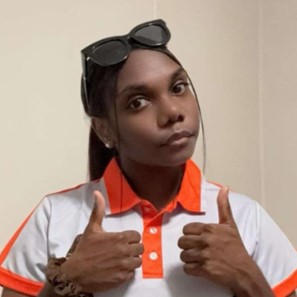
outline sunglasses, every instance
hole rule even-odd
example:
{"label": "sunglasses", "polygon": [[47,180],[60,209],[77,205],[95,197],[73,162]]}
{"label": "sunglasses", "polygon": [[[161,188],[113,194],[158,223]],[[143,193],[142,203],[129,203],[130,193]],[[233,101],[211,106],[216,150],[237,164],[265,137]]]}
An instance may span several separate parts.
{"label": "sunglasses", "polygon": [[133,45],[148,48],[154,48],[166,46],[171,36],[169,29],[166,27],[166,23],[163,20],[159,19],[140,24],[131,30],[127,35],[111,37],[100,40],[88,46],[81,51],[82,58],[83,76],[84,89],[87,103],[88,105],[88,92],[87,83],[89,66],[93,63],[103,67],[115,65],[127,59],[131,50],[132,50]]}

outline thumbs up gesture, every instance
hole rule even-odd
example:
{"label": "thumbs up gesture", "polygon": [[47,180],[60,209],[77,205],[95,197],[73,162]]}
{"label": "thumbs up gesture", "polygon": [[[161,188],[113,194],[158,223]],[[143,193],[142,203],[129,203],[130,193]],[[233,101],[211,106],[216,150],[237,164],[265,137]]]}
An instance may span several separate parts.
{"label": "thumbs up gesture", "polygon": [[178,246],[183,250],[180,255],[181,260],[185,263],[184,268],[185,273],[190,275],[203,277],[218,284],[230,289],[237,297],[242,296],[273,296],[272,292],[267,283],[259,268],[246,251],[237,228],[228,199],[228,188],[222,188],[219,192],[217,199],[219,222],[216,224],[190,223],[183,227],[183,231],[184,235],[178,240]]}
{"label": "thumbs up gesture", "polygon": [[140,243],[141,237],[139,233],[132,230],[120,232],[105,232],[102,227],[102,223],[105,215],[105,201],[102,195],[99,191],[94,191],[94,206],[87,225],[75,249],[68,260],[63,264],[61,268],[67,279],[73,281],[76,285],[80,286],[82,291],[87,293],[104,291],[113,288],[117,287],[133,278],[136,268],[141,267],[141,260],[140,256],[143,252],[143,245]]}

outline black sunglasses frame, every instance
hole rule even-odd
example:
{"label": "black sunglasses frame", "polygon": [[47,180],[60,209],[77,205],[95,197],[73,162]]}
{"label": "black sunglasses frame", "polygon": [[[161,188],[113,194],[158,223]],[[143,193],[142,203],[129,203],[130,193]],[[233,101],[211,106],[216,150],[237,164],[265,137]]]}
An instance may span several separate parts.
{"label": "black sunglasses frame", "polygon": [[[132,48],[131,44],[137,44],[144,47],[151,48],[155,48],[165,46],[171,38],[171,34],[165,23],[162,19],[154,20],[140,24],[133,28],[128,34],[119,36],[109,37],[95,42],[81,50],[82,61],[83,75],[82,74],[85,97],[89,113],[90,111],[89,106],[87,81],[88,75],[88,67],[89,61],[103,67],[115,65],[127,59],[128,55]],[[99,46],[107,43],[112,41],[119,41],[123,43],[125,47],[125,54],[117,59],[115,59],[115,62],[109,63],[104,63],[96,59],[94,52]],[[158,26],[162,28],[164,35],[164,40],[157,42],[144,42],[139,39],[136,34],[139,30],[151,26]]]}

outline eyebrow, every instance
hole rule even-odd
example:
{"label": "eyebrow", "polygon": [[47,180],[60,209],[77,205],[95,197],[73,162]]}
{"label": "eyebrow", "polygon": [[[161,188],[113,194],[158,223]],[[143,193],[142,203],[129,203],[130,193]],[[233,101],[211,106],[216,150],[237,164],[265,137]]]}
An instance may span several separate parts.
{"label": "eyebrow", "polygon": [[[147,89],[147,86],[144,84],[136,84],[134,85],[129,85],[127,86],[122,90],[118,93],[117,92],[116,97],[118,97],[125,93],[129,91],[134,92],[141,92]],[[178,69],[173,72],[170,76],[170,82],[174,81],[177,78],[182,74],[186,76],[188,78],[187,73],[184,68],[180,66]]]}

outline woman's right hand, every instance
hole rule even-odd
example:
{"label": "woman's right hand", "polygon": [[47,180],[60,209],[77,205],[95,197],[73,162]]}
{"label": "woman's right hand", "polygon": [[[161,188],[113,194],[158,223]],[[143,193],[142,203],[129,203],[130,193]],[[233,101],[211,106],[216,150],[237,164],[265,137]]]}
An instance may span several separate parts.
{"label": "woman's right hand", "polygon": [[140,242],[141,238],[140,234],[136,231],[131,230],[120,232],[105,232],[102,227],[102,223],[105,213],[105,201],[102,195],[99,191],[95,191],[94,194],[95,203],[87,226],[70,258],[61,266],[62,271],[68,279],[81,287],[83,292],[89,293],[105,291],[109,289],[117,287],[126,282],[132,279],[135,273],[135,269],[141,266],[142,262],[140,256],[144,250],[143,246]]}

